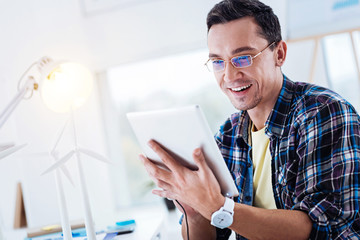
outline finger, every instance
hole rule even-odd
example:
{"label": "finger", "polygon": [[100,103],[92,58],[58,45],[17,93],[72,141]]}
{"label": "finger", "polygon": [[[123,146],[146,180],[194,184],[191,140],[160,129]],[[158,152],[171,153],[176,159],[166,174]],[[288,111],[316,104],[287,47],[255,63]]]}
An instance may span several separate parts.
{"label": "finger", "polygon": [[172,191],[172,189],[173,189],[171,185],[163,181],[159,180],[155,182],[158,187],[162,189],[160,190],[168,191]]}
{"label": "finger", "polygon": [[179,169],[183,168],[168,152],[161,147],[159,143],[158,143],[154,140],[150,140],[148,143],[148,144],[152,149],[161,159],[166,166],[172,171],[179,171]]}
{"label": "finger", "polygon": [[144,155],[140,154],[139,157],[145,167],[145,168],[149,175],[155,182],[159,180],[166,182],[169,182],[171,179],[171,172],[170,172],[159,167],[148,159]]}
{"label": "finger", "polygon": [[205,170],[205,171],[209,170],[211,171],[209,167],[206,162],[205,157],[201,149],[202,148],[196,148],[193,152],[193,158],[195,163],[199,168],[199,170]]}
{"label": "finger", "polygon": [[175,199],[175,197],[176,195],[169,191],[168,191],[161,189],[155,189],[151,191],[153,192],[152,193],[158,196],[165,198]]}
{"label": "finger", "polygon": [[201,178],[209,183],[207,184],[214,184],[212,187],[214,191],[219,191],[220,193],[220,186],[213,172],[209,166],[206,162],[205,156],[200,148],[198,148],[194,150],[193,155],[194,161],[199,168],[199,172],[202,174],[199,174],[200,178]]}

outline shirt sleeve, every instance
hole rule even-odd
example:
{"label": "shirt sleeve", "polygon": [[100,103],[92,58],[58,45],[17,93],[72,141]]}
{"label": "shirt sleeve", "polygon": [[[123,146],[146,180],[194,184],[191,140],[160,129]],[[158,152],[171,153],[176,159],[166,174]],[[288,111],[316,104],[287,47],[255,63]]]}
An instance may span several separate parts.
{"label": "shirt sleeve", "polygon": [[[231,230],[227,228],[223,229],[216,228],[216,240],[228,240],[232,232]],[[214,136],[216,142],[220,150],[222,149],[223,133],[224,125],[222,125],[219,130]],[[226,121],[229,122],[231,121]]]}
{"label": "shirt sleeve", "polygon": [[300,140],[298,145],[297,154],[300,160],[296,183],[295,191],[300,200],[292,208],[297,210],[306,211],[313,223],[310,239],[354,239],[359,239],[360,231],[359,202],[360,186],[360,172],[359,168],[360,158],[360,139],[359,118],[352,106],[346,103],[340,102],[332,102],[323,107],[310,119],[304,122],[299,129]]}
{"label": "shirt sleeve", "polygon": [[230,229],[226,228],[224,229],[216,228],[216,240],[228,240],[232,232]]}

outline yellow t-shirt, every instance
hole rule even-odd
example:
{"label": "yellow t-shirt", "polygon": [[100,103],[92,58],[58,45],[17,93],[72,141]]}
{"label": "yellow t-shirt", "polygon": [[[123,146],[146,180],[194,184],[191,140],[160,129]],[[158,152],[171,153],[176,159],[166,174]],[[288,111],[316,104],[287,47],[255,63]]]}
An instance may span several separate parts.
{"label": "yellow t-shirt", "polygon": [[254,168],[253,177],[254,199],[253,206],[254,206],[266,209],[276,209],[276,206],[272,188],[271,171],[271,155],[269,149],[269,138],[265,134],[265,127],[258,131],[253,131],[254,127],[251,131],[252,137],[252,144],[253,170]]}

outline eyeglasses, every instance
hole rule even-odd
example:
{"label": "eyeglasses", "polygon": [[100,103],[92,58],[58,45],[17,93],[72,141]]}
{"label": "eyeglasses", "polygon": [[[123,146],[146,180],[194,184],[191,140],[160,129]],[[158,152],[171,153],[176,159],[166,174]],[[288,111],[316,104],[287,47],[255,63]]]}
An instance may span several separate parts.
{"label": "eyeglasses", "polygon": [[208,59],[208,60],[205,64],[209,71],[212,72],[217,72],[225,70],[226,62],[231,62],[232,65],[236,68],[244,68],[248,67],[252,65],[254,59],[260,55],[263,52],[274,44],[276,43],[274,42],[270,44],[254,56],[248,55],[234,56],[230,61],[226,61],[221,59]]}

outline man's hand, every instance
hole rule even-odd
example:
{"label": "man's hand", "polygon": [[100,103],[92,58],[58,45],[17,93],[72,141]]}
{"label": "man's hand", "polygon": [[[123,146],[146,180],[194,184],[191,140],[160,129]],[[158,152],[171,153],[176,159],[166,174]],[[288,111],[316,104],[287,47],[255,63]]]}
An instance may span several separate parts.
{"label": "man's hand", "polygon": [[198,168],[196,171],[191,170],[181,165],[166,152],[159,144],[152,140],[149,142],[149,146],[156,152],[163,162],[170,170],[170,172],[159,167],[144,156],[140,154],[140,158],[150,176],[161,190],[153,190],[153,193],[159,196],[178,200],[180,202],[192,208],[194,211],[199,213],[207,219],[211,219],[211,214],[222,206],[225,200],[221,193],[220,186],[211,170],[206,163],[204,156],[200,148],[195,149],[193,153],[193,159]]}

